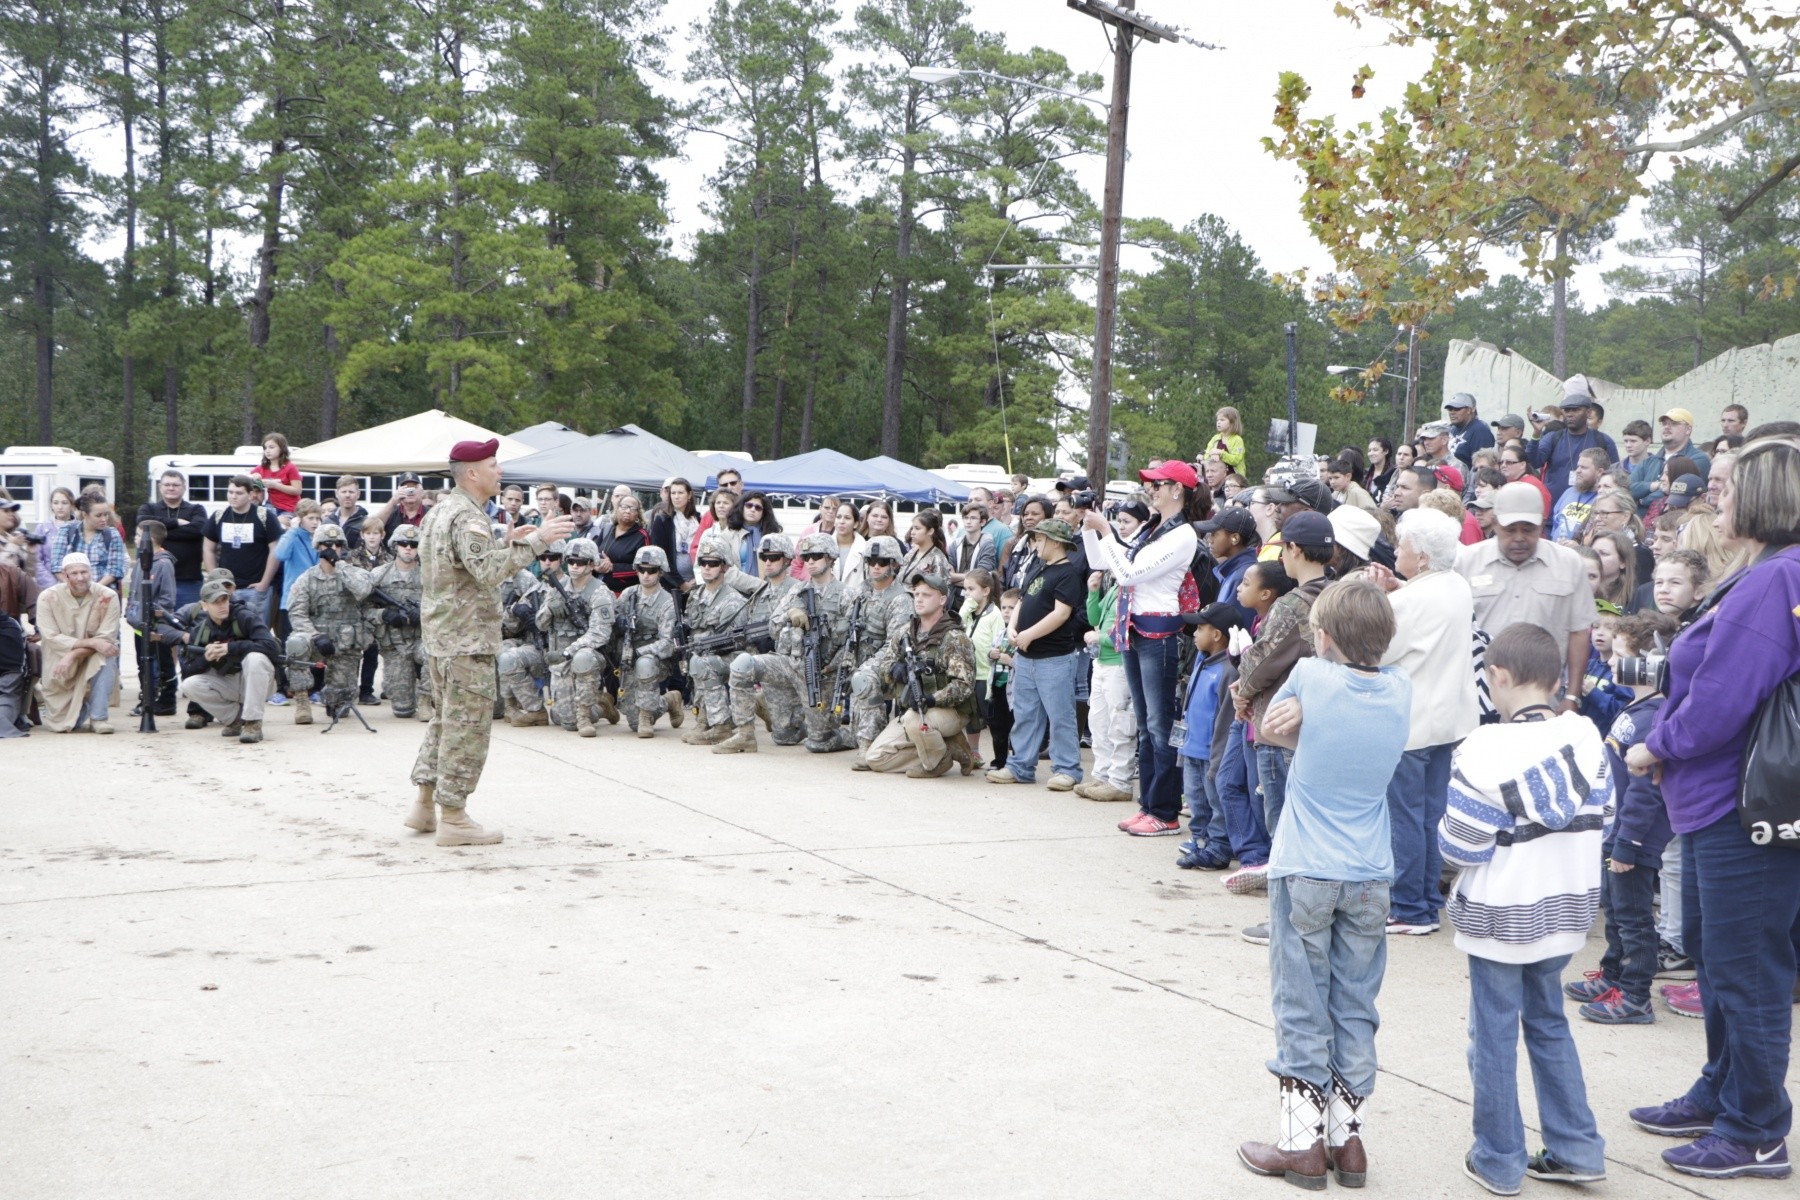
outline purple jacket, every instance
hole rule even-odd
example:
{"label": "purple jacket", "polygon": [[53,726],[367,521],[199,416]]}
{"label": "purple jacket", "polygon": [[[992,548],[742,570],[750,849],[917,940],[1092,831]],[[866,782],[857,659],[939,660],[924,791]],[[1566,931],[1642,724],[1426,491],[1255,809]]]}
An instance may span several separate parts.
{"label": "purple jacket", "polygon": [[1750,726],[1761,706],[1784,680],[1800,670],[1800,546],[1791,546],[1747,571],[1721,602],[1679,635],[1669,650],[1670,692],[1645,743],[1663,764],[1662,791],[1675,833],[1691,833],[1734,815],[1742,760]]}

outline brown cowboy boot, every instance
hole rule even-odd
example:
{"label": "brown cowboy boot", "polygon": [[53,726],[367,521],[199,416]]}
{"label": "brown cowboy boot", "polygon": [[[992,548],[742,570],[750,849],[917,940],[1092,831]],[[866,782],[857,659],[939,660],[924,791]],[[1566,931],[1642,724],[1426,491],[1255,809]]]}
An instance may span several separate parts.
{"label": "brown cowboy boot", "polygon": [[1322,1190],[1326,1187],[1329,1164],[1326,1148],[1326,1098],[1323,1090],[1301,1079],[1283,1076],[1279,1080],[1281,1104],[1280,1135],[1276,1144],[1248,1142],[1241,1144],[1238,1150],[1239,1161],[1254,1173],[1264,1175],[1282,1175],[1290,1183],[1308,1190]]}

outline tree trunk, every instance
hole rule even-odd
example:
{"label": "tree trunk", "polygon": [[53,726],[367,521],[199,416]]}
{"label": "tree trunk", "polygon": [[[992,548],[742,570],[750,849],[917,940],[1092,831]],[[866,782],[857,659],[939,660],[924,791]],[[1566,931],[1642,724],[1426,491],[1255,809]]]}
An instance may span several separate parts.
{"label": "tree trunk", "polygon": [[797,453],[805,454],[813,449],[815,411],[820,357],[819,347],[815,344],[810,348],[807,376],[803,397],[801,423]]}
{"label": "tree trunk", "polygon": [[[1559,274],[1553,281],[1553,326],[1552,373],[1560,380],[1568,378],[1567,351],[1567,275]],[[1568,244],[1567,230],[1558,230],[1555,240],[1555,256],[1559,261],[1566,255]]]}
{"label": "tree trunk", "polygon": [[121,356],[122,422],[122,454],[117,491],[127,496],[136,494],[137,450],[135,439],[135,359],[130,344],[131,317],[135,302],[136,222],[138,204],[135,151],[135,102],[132,92],[132,54],[130,32],[131,11],[128,3],[121,5],[120,14],[123,27],[120,37],[122,88],[122,129],[124,160],[124,225],[125,241],[120,280],[124,348]]}
{"label": "tree trunk", "polygon": [[38,74],[37,159],[32,285],[38,438],[41,444],[53,444],[54,292],[50,275],[55,185],[51,177],[52,126],[50,108],[54,83],[48,70],[40,70]]}
{"label": "tree trunk", "polygon": [[751,418],[755,406],[757,357],[760,349],[761,328],[762,286],[761,232],[760,227],[766,201],[760,196],[752,203],[752,216],[756,224],[751,241],[751,253],[747,281],[747,309],[744,359],[741,385],[740,450],[746,453],[755,453],[752,441]]}
{"label": "tree trunk", "polygon": [[[270,147],[269,161],[272,171],[266,187],[262,236],[257,258],[258,282],[248,305],[248,337],[250,352],[242,400],[241,438],[248,445],[258,440],[256,372],[270,335],[270,315],[277,268],[277,256],[280,244],[280,222],[286,182],[285,156],[288,150],[285,122],[289,99],[284,89],[277,84],[273,97],[275,132]],[[278,40],[285,15],[285,0],[274,0],[271,12]]]}
{"label": "tree trunk", "polygon": [[882,454],[899,457],[904,373],[907,351],[908,316],[910,293],[910,258],[914,229],[913,194],[916,154],[910,139],[914,123],[909,119],[909,138],[903,153],[897,225],[896,260],[890,291],[880,445]]}
{"label": "tree trunk", "polygon": [[[160,232],[164,262],[160,295],[167,304],[174,305],[179,295],[178,259],[173,205],[168,203],[173,146],[173,128],[169,112],[168,85],[170,61],[163,10],[158,0],[152,0],[150,7],[155,40],[158,165],[158,188],[164,200]],[[164,351],[163,398],[165,421],[165,454],[178,453],[179,422],[178,415],[180,376],[176,346],[167,344]]]}
{"label": "tree trunk", "polygon": [[325,373],[322,387],[319,436],[322,441],[337,436],[337,431],[340,403],[340,395],[336,379],[336,369],[339,358],[338,334],[335,326],[328,323],[323,328],[323,338],[326,355]]}

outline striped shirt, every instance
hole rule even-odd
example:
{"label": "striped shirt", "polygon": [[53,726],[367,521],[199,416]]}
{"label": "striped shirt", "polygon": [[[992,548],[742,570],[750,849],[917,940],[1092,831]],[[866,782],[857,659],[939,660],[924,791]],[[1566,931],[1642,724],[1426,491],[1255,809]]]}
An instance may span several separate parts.
{"label": "striped shirt", "polygon": [[1448,902],[1458,948],[1470,955],[1501,962],[1530,963],[1580,951],[1599,908],[1603,828],[1613,791],[1604,747],[1595,724],[1578,714],[1479,727],[1455,751],[1447,808],[1438,833],[1444,860],[1462,868]]}

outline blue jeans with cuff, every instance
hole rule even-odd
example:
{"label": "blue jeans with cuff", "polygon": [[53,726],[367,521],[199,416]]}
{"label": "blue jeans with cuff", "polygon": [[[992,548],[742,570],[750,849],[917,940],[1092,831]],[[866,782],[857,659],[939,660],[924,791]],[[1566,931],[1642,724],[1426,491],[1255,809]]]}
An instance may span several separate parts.
{"label": "blue jeans with cuff", "polygon": [[1257,793],[1254,747],[1247,741],[1247,724],[1234,721],[1228,734],[1226,746],[1215,781],[1218,805],[1225,815],[1228,839],[1241,866],[1255,866],[1267,863],[1270,849],[1270,837]]}
{"label": "blue jeans with cuff", "polygon": [[1294,751],[1275,746],[1257,744],[1255,748],[1257,772],[1261,787],[1265,824],[1272,840],[1285,804],[1286,778],[1293,759]]}
{"label": "blue jeans with cuff", "polygon": [[1131,695],[1138,732],[1138,765],[1141,809],[1167,824],[1177,822],[1180,815],[1182,776],[1177,750],[1169,744],[1170,731],[1179,709],[1177,694],[1180,659],[1179,634],[1152,640],[1134,632],[1121,656]]}
{"label": "blue jeans with cuff", "polygon": [[1482,1177],[1500,1186],[1517,1187],[1525,1176],[1528,1154],[1518,1097],[1517,1060],[1521,1025],[1536,1093],[1542,1144],[1560,1162],[1579,1171],[1604,1172],[1604,1146],[1587,1100],[1581,1066],[1564,1007],[1561,976],[1570,959],[1565,955],[1533,963],[1506,963],[1471,956],[1468,1061],[1473,1089],[1473,1166]]}
{"label": "blue jeans with cuff", "polygon": [[1410,925],[1426,925],[1438,922],[1444,900],[1438,888],[1443,864],[1437,829],[1445,813],[1455,742],[1403,752],[1387,790],[1395,873],[1393,888],[1393,920]]}
{"label": "blue jeans with cuff", "polygon": [[1190,811],[1190,830],[1197,845],[1203,847],[1214,857],[1229,861],[1233,854],[1223,809],[1219,802],[1215,782],[1211,777],[1209,760],[1192,758],[1182,754],[1180,760],[1183,771],[1183,794]]}
{"label": "blue jeans with cuff", "polygon": [[1085,664],[1085,656],[1078,652],[1038,659],[1016,654],[1010,685],[1014,721],[1010,736],[1010,756],[1006,767],[1021,783],[1035,783],[1038,751],[1048,726],[1050,759],[1053,773],[1065,775],[1078,783],[1082,778],[1079,737],[1075,709],[1075,677],[1078,667]]}
{"label": "blue jeans with cuff", "polygon": [[1276,1030],[1276,1056],[1267,1064],[1272,1072],[1326,1087],[1334,1070],[1353,1094],[1364,1097],[1373,1091],[1377,1067],[1375,1036],[1380,1023],[1376,1003],[1384,975],[1387,953],[1386,926],[1390,888],[1384,880],[1347,882],[1286,875],[1268,880],[1272,1007]]}

